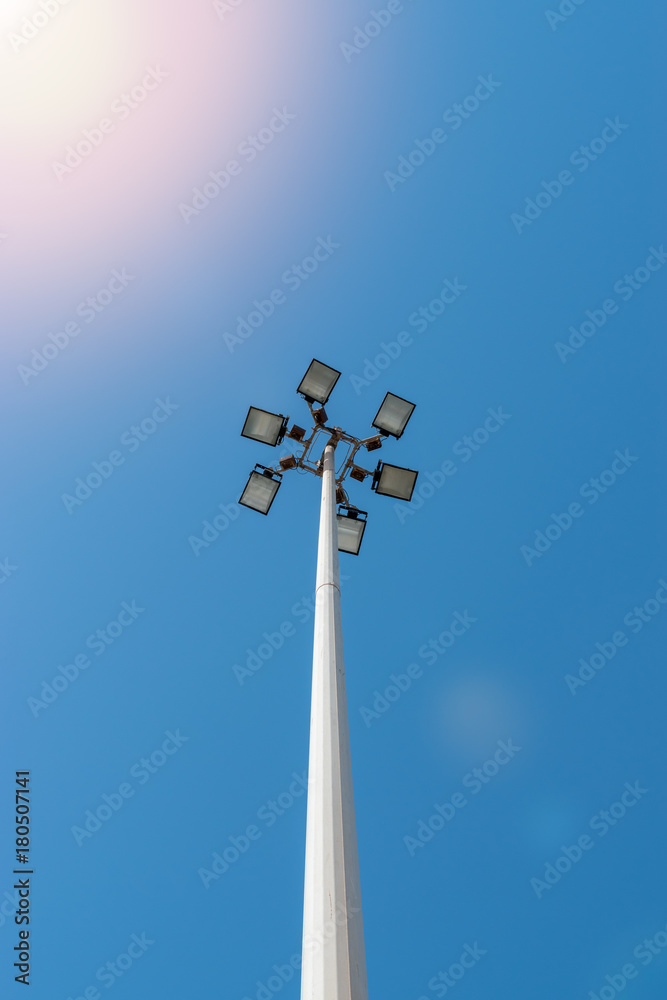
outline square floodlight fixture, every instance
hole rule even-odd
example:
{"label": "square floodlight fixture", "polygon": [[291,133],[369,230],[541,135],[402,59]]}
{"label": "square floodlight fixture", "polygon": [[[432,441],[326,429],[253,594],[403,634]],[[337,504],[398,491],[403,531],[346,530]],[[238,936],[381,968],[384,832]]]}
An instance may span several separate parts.
{"label": "square floodlight fixture", "polygon": [[368,451],[373,451],[378,449],[382,447],[382,438],[379,434],[366,440],[365,445]]}
{"label": "square floodlight fixture", "polygon": [[341,507],[337,515],[338,537],[338,549],[342,552],[358,555],[366,526],[366,512],[353,508]]}
{"label": "square floodlight fixture", "polygon": [[326,403],[341,373],[333,368],[313,359],[297,390],[299,394],[303,395],[308,402],[318,402],[322,405]]}
{"label": "square floodlight fixture", "polygon": [[287,470],[292,469],[297,467],[297,461],[294,455],[290,454],[290,455],[280,458],[279,463],[283,470]]}
{"label": "square floodlight fixture", "polygon": [[241,434],[245,437],[273,446],[279,444],[284,437],[288,420],[279,414],[250,406]]}
{"label": "square floodlight fixture", "polygon": [[418,475],[417,471],[380,462],[374,474],[372,487],[379,495],[383,495],[408,502],[411,500]]}
{"label": "square floodlight fixture", "polygon": [[315,409],[312,411],[315,421],[322,426],[326,425],[327,419],[328,419],[327,414],[323,406],[322,407]]}
{"label": "square floodlight fixture", "polygon": [[287,435],[289,438],[295,440],[299,442],[303,441],[306,432],[304,428],[302,428],[295,424],[289,431]]}
{"label": "square floodlight fixture", "polygon": [[277,492],[281,484],[280,476],[273,473],[265,468],[262,472],[253,471],[238,502],[265,515],[267,515]]}
{"label": "square floodlight fixture", "polygon": [[401,437],[416,405],[388,391],[373,421],[372,426],[378,428],[383,434],[393,436],[397,439]]}
{"label": "square floodlight fixture", "polygon": [[350,478],[351,478],[362,483],[368,474],[366,471],[356,466],[353,466],[350,472]]}

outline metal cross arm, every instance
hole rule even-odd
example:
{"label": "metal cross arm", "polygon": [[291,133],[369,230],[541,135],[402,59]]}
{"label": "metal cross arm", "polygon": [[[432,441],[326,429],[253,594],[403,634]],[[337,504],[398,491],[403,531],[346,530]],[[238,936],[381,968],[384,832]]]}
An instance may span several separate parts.
{"label": "metal cross arm", "polygon": [[[358,452],[364,447],[369,453],[381,448],[386,437],[400,438],[415,408],[414,404],[392,393],[387,393],[372,423],[377,432],[363,438],[354,437],[338,426],[329,426],[325,406],[341,373],[314,358],[296,390],[308,404],[313,424],[309,436],[306,429],[295,424],[289,429],[289,417],[250,406],[241,435],[273,447],[281,444],[286,437],[300,446],[295,453],[282,457],[275,466],[256,465],[238,503],[264,514],[268,513],[281,484],[283,473],[293,468],[322,477],[324,467],[324,453],[328,444],[335,450],[340,443],[346,446],[335,472],[336,499],[340,506],[338,522],[345,535],[349,534],[349,528],[343,523],[347,518],[361,523],[360,514],[366,514],[352,504],[343,485],[347,477],[360,482],[372,476],[371,488],[379,494],[410,502],[419,473],[414,470],[382,462],[372,471],[357,461]],[[358,554],[358,548],[350,549],[348,538],[343,549]],[[360,546],[363,531],[361,527],[358,541]]]}

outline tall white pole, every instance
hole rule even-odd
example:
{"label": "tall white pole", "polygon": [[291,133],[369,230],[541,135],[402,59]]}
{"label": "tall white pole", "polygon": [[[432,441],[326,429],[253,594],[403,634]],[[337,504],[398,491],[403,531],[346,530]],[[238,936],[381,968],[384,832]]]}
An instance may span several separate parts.
{"label": "tall white pole", "polygon": [[324,455],[318,553],[309,759],[301,1000],[367,1000],[368,996],[346,696],[341,620],[334,463],[334,446],[327,445]]}

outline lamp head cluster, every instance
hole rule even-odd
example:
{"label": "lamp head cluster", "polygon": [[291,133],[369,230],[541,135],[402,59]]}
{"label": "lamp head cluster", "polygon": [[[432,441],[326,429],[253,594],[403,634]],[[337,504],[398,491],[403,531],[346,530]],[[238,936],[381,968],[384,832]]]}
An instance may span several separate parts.
{"label": "lamp head cluster", "polygon": [[410,502],[418,475],[416,471],[380,461],[374,471],[364,468],[357,459],[361,449],[371,452],[380,449],[388,436],[400,439],[415,408],[414,404],[388,391],[371,425],[378,433],[362,439],[351,436],[338,427],[328,427],[325,407],[341,373],[314,358],[296,390],[308,404],[313,422],[311,433],[296,424],[289,428],[289,417],[250,406],[241,435],[273,447],[281,444],[285,438],[295,442],[295,453],[280,458],[276,467],[256,465],[238,502],[263,514],[267,514],[280,487],[283,473],[291,469],[322,475],[324,449],[328,444],[345,446],[344,455],[336,471],[336,500],[338,504],[338,546],[340,551],[358,554],[366,525],[367,514],[350,503],[343,484],[347,476],[359,482],[371,477],[371,489],[378,494]]}

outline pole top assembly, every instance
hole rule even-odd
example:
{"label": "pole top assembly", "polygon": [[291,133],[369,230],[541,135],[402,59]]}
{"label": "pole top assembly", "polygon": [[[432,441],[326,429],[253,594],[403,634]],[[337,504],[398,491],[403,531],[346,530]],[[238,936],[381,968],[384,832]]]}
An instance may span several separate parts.
{"label": "pole top assembly", "polygon": [[401,438],[416,405],[388,391],[371,425],[377,432],[363,438],[356,437],[337,426],[330,426],[325,408],[341,372],[313,358],[296,391],[307,403],[312,419],[311,432],[296,424],[289,427],[290,417],[250,406],[241,435],[276,448],[287,438],[295,443],[295,452],[282,457],[275,466],[255,465],[238,503],[267,515],[280,486],[283,474],[293,468],[322,477],[325,448],[329,445],[341,455],[335,471],[336,500],[339,505],[339,550],[358,554],[366,523],[366,514],[351,503],[343,484],[347,478],[363,483],[367,478],[371,478],[371,489],[378,494],[410,502],[418,475],[417,471],[379,461],[377,467],[371,471],[361,464],[359,453],[364,448],[370,453],[381,448],[388,437]]}

